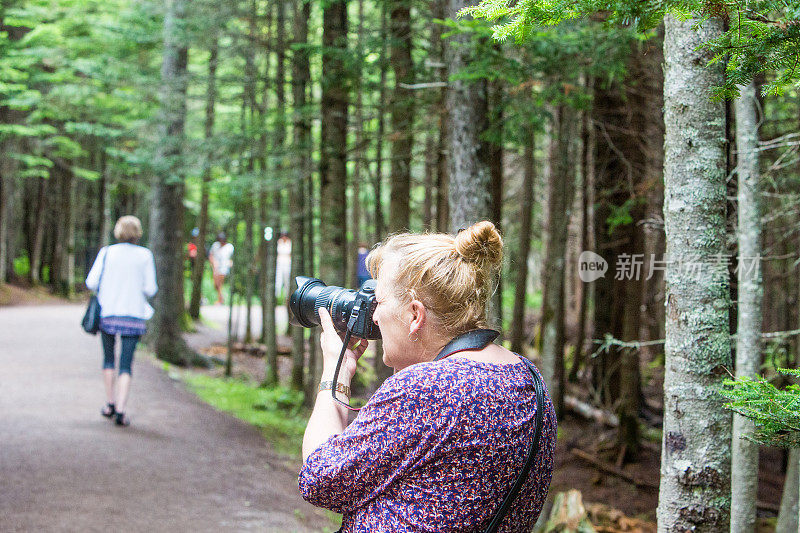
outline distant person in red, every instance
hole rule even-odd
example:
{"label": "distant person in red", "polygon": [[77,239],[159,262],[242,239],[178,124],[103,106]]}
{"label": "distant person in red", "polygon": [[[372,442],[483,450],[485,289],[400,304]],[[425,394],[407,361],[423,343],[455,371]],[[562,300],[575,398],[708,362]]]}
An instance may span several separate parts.
{"label": "distant person in red", "polygon": [[209,261],[212,267],[213,279],[215,288],[218,294],[217,304],[223,304],[222,288],[226,277],[230,272],[232,265],[232,258],[234,251],[233,245],[226,240],[226,234],[223,232],[219,232],[217,239],[212,245],[209,252]]}
{"label": "distant person in red", "polygon": [[199,229],[195,227],[192,231],[191,235],[193,240],[187,244],[187,254],[190,264],[190,268],[193,268],[196,262],[198,253],[198,248],[196,242],[197,238],[199,234]]}

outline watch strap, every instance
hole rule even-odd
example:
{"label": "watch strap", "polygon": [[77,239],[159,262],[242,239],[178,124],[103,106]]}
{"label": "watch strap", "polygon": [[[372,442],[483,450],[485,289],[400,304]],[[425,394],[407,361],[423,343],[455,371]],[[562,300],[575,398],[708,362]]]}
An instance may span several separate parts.
{"label": "watch strap", "polygon": [[[345,395],[349,399],[351,395],[351,391],[350,387],[339,382],[336,382],[336,391],[341,393]],[[322,381],[318,387],[318,392],[326,390],[332,390],[334,383],[333,381]]]}

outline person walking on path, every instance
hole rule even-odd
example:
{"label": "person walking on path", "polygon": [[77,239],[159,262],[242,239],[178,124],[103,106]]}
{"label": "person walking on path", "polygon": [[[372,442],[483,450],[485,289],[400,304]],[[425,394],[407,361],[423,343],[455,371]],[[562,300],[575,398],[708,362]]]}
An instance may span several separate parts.
{"label": "person walking on path", "polygon": [[214,285],[218,295],[216,304],[224,304],[222,292],[223,285],[226,277],[230,272],[232,265],[232,258],[234,251],[234,246],[226,240],[226,233],[220,232],[217,237],[217,241],[213,243],[210,249],[208,257],[212,267]]}
{"label": "person walking on path", "polygon": [[[133,216],[122,216],[114,226],[114,236],[119,243],[101,248],[86,279],[86,287],[96,292],[101,309],[100,316],[100,330],[104,355],[103,372],[107,405],[100,411],[103,416],[114,419],[117,425],[127,426],[131,423],[125,412],[130,390],[133,355],[139,339],[146,329],[146,320],[152,316],[153,310],[147,300],[156,294],[157,287],[154,258],[150,250],[137,244],[142,235],[140,220]],[[119,375],[115,384],[115,345],[117,334],[121,339],[121,350],[119,362]]]}

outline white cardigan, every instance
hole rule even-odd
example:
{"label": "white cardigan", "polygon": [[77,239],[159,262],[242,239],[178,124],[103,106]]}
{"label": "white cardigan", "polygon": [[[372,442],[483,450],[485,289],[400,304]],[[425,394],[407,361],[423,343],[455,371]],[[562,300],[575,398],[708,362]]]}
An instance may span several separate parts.
{"label": "white cardigan", "polygon": [[[149,249],[128,243],[119,243],[101,249],[86,279],[86,287],[97,292],[101,310],[101,317],[119,316],[137,318],[147,320],[153,315],[153,309],[146,300],[158,291],[153,254]],[[101,270],[103,270],[101,287],[100,285]],[[104,257],[105,265],[103,269]]]}

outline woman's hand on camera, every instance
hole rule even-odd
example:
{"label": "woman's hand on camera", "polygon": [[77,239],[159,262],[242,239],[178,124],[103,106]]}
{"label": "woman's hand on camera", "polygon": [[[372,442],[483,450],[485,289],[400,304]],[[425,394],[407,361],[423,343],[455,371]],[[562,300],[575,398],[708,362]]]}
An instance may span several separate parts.
{"label": "woman's hand on camera", "polygon": [[[320,341],[323,358],[323,367],[322,380],[332,380],[333,376],[343,344],[342,336],[336,331],[329,313],[324,307],[318,308],[322,330]],[[337,378],[339,382],[349,386],[357,367],[357,361],[365,351],[369,344],[367,339],[351,338]]]}

